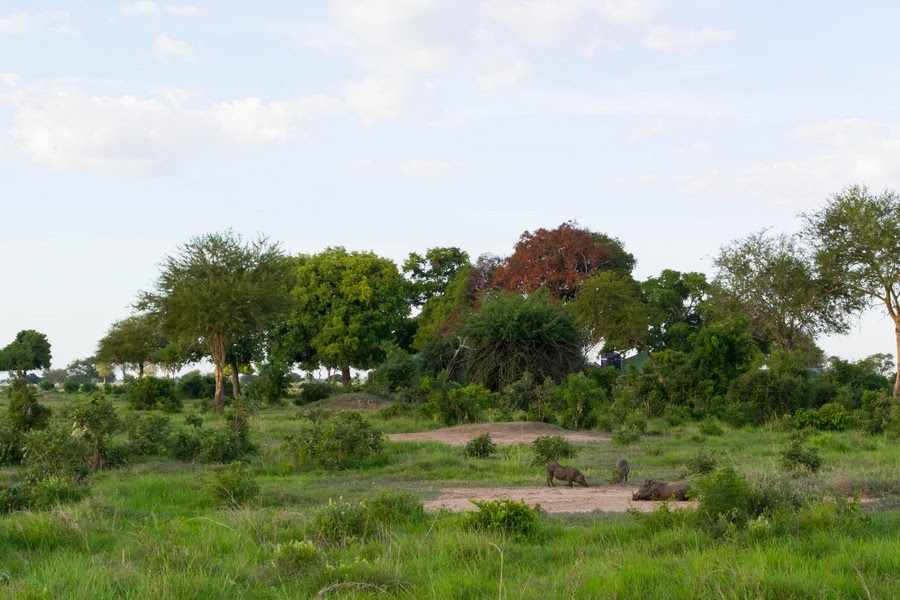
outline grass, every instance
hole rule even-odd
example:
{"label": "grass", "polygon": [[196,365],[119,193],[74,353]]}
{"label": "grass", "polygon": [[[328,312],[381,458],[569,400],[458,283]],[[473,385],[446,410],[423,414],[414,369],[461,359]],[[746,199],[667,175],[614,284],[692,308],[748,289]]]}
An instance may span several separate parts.
{"label": "grass", "polygon": [[[252,421],[252,438],[261,448],[248,464],[262,492],[241,507],[219,500],[208,486],[217,465],[185,464],[163,457],[138,460],[131,467],[94,473],[89,496],[76,504],[0,516],[0,597],[19,598],[542,598],[892,598],[900,587],[900,445],[884,436],[873,437],[857,431],[813,435],[808,441],[821,455],[825,466],[818,474],[784,474],[779,457],[791,434],[776,427],[737,430],[723,426],[722,435],[702,435],[694,424],[671,428],[654,421],[649,428],[662,434],[643,437],[634,445],[582,444],[572,461],[592,482],[609,482],[614,461],[624,457],[633,465],[628,486],[647,478],[676,479],[701,449],[750,478],[779,474],[824,495],[864,495],[882,499],[846,528],[824,508],[799,516],[794,531],[781,533],[763,519],[746,531],[717,537],[682,518],[655,514],[647,520],[627,514],[542,515],[537,535],[529,540],[467,530],[460,515],[440,512],[382,523],[369,516],[365,533],[332,544],[311,538],[312,524],[331,499],[352,504],[370,500],[379,489],[433,497],[439,488],[455,484],[521,486],[544,485],[543,467],[533,465],[528,445],[503,446],[492,459],[466,459],[462,449],[431,442],[389,442],[385,464],[358,470],[335,471],[292,465],[282,441],[292,429],[297,406],[262,408]],[[51,393],[41,398],[60,419],[71,397]],[[417,422],[407,415],[394,422],[375,416],[381,429],[412,430]],[[223,426],[220,416],[203,415],[205,428]],[[0,481],[10,482],[17,470],[0,469]],[[429,422],[418,422],[420,431],[434,426]]]}

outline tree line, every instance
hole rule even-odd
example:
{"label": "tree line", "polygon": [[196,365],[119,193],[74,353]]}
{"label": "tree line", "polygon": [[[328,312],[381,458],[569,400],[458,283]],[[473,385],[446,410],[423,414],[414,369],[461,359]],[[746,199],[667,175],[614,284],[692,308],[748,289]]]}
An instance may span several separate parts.
{"label": "tree line", "polygon": [[[318,253],[290,256],[264,236],[248,241],[230,231],[197,236],[166,257],[151,288],[138,294],[133,315],[112,324],[98,344],[95,360],[107,373],[114,367],[143,374],[150,365],[174,372],[205,357],[215,365],[214,407],[223,410],[226,376],[236,396],[240,394],[240,373],[249,367],[281,373],[296,367],[310,371],[323,367],[340,373],[344,385],[351,385],[351,369],[367,370],[391,392],[410,387],[409,374],[435,381],[479,386],[496,394],[524,380],[561,383],[574,374],[587,372],[595,353],[637,354],[647,364],[627,381],[628,390],[649,410],[658,412],[669,406],[711,407],[728,397],[749,411],[771,411],[750,398],[766,397],[773,406],[791,394],[784,381],[824,366],[828,359],[815,342],[820,335],[848,332],[852,317],[870,305],[881,304],[892,319],[900,346],[900,198],[893,190],[877,194],[855,184],[830,197],[819,211],[803,215],[803,229],[794,235],[757,232],[723,246],[714,260],[715,275],[667,269],[642,281],[633,276],[635,258],[618,239],[568,221],[555,228],[523,232],[509,257],[482,255],[475,260],[457,247],[442,247],[411,254],[401,266],[376,254],[331,247]],[[22,376],[32,369],[49,369],[50,351],[45,335],[24,330],[0,354],[0,368]],[[877,354],[864,363],[883,376],[892,358]],[[900,380],[894,375],[893,396],[900,395]]]}

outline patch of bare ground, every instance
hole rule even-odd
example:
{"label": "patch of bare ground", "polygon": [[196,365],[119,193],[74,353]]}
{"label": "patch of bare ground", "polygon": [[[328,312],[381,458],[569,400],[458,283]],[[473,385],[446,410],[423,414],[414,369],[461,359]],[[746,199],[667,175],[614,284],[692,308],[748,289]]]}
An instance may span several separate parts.
{"label": "patch of bare ground", "polygon": [[422,432],[387,434],[389,441],[435,441],[454,446],[464,446],[472,439],[484,433],[489,433],[493,442],[499,445],[507,445],[519,443],[532,443],[537,437],[558,435],[573,443],[608,442],[610,435],[596,432],[570,431],[551,424],[532,422],[496,422],[494,423],[475,423]]}
{"label": "patch of bare ground", "polygon": [[[631,499],[635,488],[616,484],[597,487],[576,487],[558,486],[554,488],[544,487],[455,487],[443,489],[440,498],[423,502],[426,511],[434,511],[443,508],[456,512],[477,509],[470,499],[485,500],[495,500],[506,498],[522,502],[529,506],[539,506],[548,513],[576,513],[596,511],[613,512],[624,512],[630,508],[646,512],[650,512],[662,503],[657,501],[635,501]],[[674,502],[670,505],[676,508],[696,508],[696,502]]]}

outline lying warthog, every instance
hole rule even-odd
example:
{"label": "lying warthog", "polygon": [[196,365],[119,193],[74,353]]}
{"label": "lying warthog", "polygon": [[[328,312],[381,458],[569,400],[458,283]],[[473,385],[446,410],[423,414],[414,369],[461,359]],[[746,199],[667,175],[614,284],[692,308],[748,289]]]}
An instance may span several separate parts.
{"label": "lying warthog", "polygon": [[565,467],[555,462],[550,461],[546,465],[548,487],[556,487],[553,483],[553,478],[567,481],[568,487],[573,487],[573,482],[576,482],[583,486],[588,486],[585,478],[581,472],[572,467]]}
{"label": "lying warthog", "polygon": [[627,482],[629,471],[630,473],[630,465],[626,459],[619,459],[615,465],[615,469],[617,476],[618,482]]}
{"label": "lying warthog", "polygon": [[640,487],[637,492],[633,493],[632,500],[638,501],[643,500],[677,500],[682,501],[687,499],[686,496],[691,489],[689,485],[681,483],[674,483],[649,480],[645,480]]}

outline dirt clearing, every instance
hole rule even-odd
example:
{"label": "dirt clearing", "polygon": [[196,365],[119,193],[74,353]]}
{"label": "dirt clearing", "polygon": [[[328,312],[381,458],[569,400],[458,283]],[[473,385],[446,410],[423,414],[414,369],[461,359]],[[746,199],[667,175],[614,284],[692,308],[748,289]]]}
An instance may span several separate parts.
{"label": "dirt clearing", "polygon": [[519,443],[529,444],[538,437],[559,435],[573,443],[609,442],[610,435],[594,432],[582,432],[570,431],[550,424],[530,422],[503,422],[501,423],[483,423],[469,424],[429,431],[412,433],[392,434],[386,435],[390,441],[435,441],[454,446],[463,446],[475,437],[484,433],[489,433],[493,442],[499,445],[507,445]]}

